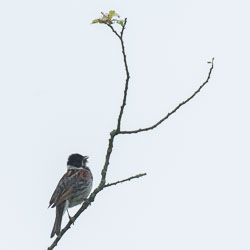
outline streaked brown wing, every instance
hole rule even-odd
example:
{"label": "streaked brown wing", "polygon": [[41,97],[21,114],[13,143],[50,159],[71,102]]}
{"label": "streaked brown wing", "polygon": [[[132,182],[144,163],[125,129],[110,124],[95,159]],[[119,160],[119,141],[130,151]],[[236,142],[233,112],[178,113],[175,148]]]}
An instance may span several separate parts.
{"label": "streaked brown wing", "polygon": [[73,188],[74,187],[70,186],[65,190],[64,191],[60,196],[59,196],[57,200],[52,207],[56,206],[60,204],[64,201],[69,199],[71,196]]}
{"label": "streaked brown wing", "polygon": [[54,207],[58,205],[64,201],[70,198],[73,189],[72,185],[73,185],[76,178],[79,178],[79,175],[77,171],[75,170],[68,170],[66,174],[61,178],[51,198],[49,204],[49,208],[50,206]]}

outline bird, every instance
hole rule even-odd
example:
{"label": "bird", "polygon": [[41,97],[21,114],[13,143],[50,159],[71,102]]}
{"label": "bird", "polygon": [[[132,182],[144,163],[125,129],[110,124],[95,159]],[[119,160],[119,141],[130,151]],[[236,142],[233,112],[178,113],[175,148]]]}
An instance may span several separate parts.
{"label": "bird", "polygon": [[[53,193],[48,206],[52,208],[56,207],[56,215],[54,225],[50,237],[53,238],[55,234],[58,236],[61,230],[61,226],[62,218],[65,212],[69,208],[80,204],[87,199],[91,191],[93,182],[93,176],[90,170],[87,165],[88,156],[83,156],[77,153],[69,155],[67,162],[67,171],[60,180],[54,192]],[[72,218],[69,216],[70,220]]]}

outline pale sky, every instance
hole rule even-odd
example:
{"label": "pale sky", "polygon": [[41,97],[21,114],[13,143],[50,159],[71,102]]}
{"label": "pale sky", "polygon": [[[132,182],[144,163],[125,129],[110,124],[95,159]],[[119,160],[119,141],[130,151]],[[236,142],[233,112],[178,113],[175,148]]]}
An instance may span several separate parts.
{"label": "pale sky", "polygon": [[[107,180],[111,182],[144,172],[149,175],[139,179],[106,189],[96,197],[95,201],[64,236],[55,249],[60,250],[125,250],[129,249],[160,250],[246,250],[250,248],[250,202],[249,117],[250,69],[249,1],[211,0],[142,1],[98,0],[94,1],[72,0],[21,0],[1,0],[0,5],[0,105],[1,123],[0,138],[2,174],[1,183],[1,249],[8,250],[23,249],[27,250],[46,249],[52,242],[50,236],[55,216],[55,209],[47,209],[50,197],[61,176],[65,173],[67,157],[74,152],[89,156],[89,166],[94,176],[94,188],[99,182],[110,131],[114,130],[121,102],[125,77],[119,41],[105,25],[90,25],[92,20],[99,17],[101,11],[115,10],[123,17],[128,17],[128,22],[124,37],[131,78],[122,129],[136,129],[152,125],[195,91],[206,78],[210,65],[206,62],[215,57],[215,67],[210,81],[201,93],[158,128],[150,132],[133,135],[122,135],[117,138],[111,159]],[[72,216],[79,207],[70,210]],[[64,216],[63,225],[67,222],[67,216]]]}

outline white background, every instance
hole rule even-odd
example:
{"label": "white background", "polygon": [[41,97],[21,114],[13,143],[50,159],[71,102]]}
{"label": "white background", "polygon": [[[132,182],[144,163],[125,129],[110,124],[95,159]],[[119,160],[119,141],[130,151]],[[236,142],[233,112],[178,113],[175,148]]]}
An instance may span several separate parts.
{"label": "white background", "polygon": [[[131,78],[128,100],[122,125],[122,129],[134,129],[152,125],[178,104],[193,93],[206,78],[210,65],[206,63],[215,56],[215,68],[209,83],[199,95],[154,131],[140,134],[119,136],[116,140],[108,174],[109,182],[147,171],[148,176],[106,190],[98,195],[93,205],[87,209],[62,239],[56,249],[61,250],[99,250],[151,249],[164,250],[207,250],[242,250],[250,248],[250,223],[249,116],[250,24],[249,1],[239,0],[235,1],[225,0],[128,1],[38,0],[1,0],[0,5],[0,104],[1,126],[0,132],[1,172],[0,188],[1,192],[1,249],[7,250],[18,249],[30,250],[47,248],[51,243],[50,235],[55,215],[54,209],[47,209],[49,199],[58,181],[65,172],[68,155],[76,152],[90,156],[89,165],[95,178],[94,185],[98,184],[108,142],[109,132],[115,128],[123,91],[125,75],[119,42],[112,32],[104,25],[89,25],[93,19],[100,17],[100,12],[114,9],[123,17],[128,18],[125,40]],[[77,210],[71,208],[71,215]],[[66,215],[62,224],[67,222]]]}

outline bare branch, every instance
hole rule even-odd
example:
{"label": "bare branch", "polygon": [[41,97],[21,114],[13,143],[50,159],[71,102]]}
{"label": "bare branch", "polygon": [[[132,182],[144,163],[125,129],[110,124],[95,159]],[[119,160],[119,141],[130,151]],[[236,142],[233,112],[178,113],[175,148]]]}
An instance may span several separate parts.
{"label": "bare branch", "polygon": [[123,34],[126,26],[127,20],[127,18],[125,18],[123,26],[121,32],[121,37],[123,37]]}
{"label": "bare branch", "polygon": [[106,25],[109,27],[110,27],[110,28],[115,35],[120,39],[120,37],[121,37],[113,27],[112,25],[107,23]]}
{"label": "bare branch", "polygon": [[148,174],[144,173],[141,173],[143,174],[140,174],[130,177],[126,179],[111,183],[106,184],[104,187],[104,188],[119,184],[125,182],[129,181],[133,179],[142,177]]}
{"label": "bare branch", "polygon": [[119,134],[133,134],[147,131],[152,130],[158,126],[163,122],[166,120],[173,114],[181,107],[195,97],[206,84],[208,83],[211,76],[212,70],[213,72],[214,63],[212,58],[211,65],[207,78],[199,88],[188,98],[184,101],[182,102],[177,106],[170,112],[164,117],[152,126],[140,129],[128,131],[120,131]]}
{"label": "bare branch", "polygon": [[122,104],[120,108],[120,112],[118,118],[117,124],[116,133],[119,133],[121,125],[121,122],[124,110],[126,104],[128,88],[128,87],[130,76],[127,61],[126,57],[124,41],[123,40],[123,36],[127,21],[127,18],[125,18],[124,24],[121,31],[120,35],[115,31],[112,25],[108,24],[107,24],[116,35],[119,39],[121,43],[123,59],[126,73],[126,78],[124,92]]}

